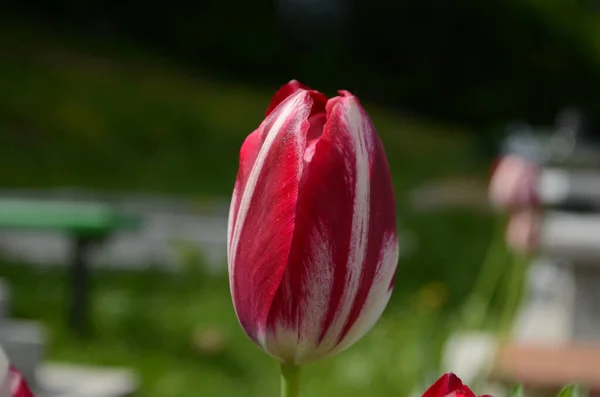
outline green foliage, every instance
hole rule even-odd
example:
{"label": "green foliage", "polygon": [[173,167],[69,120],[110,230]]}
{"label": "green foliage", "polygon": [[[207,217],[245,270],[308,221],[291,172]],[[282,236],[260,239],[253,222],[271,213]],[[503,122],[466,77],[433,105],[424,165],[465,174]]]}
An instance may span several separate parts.
{"label": "green foliage", "polygon": [[[14,290],[13,315],[20,318],[30,318],[42,321],[48,329],[47,358],[53,360],[131,367],[139,373],[142,383],[138,397],[188,397],[201,391],[204,395],[251,397],[277,395],[279,384],[278,368],[275,362],[251,343],[241,330],[232,308],[226,274],[212,275],[199,272],[165,273],[155,268],[145,272],[128,272],[97,269],[94,274],[94,296],[92,310],[94,328],[90,338],[76,338],[66,329],[67,287],[63,269],[37,268],[1,263],[0,276],[8,279]],[[349,397],[409,395],[421,374],[436,370],[431,361],[447,331],[445,319],[453,313],[438,309],[424,309],[416,303],[412,305],[407,301],[392,304],[377,325],[363,340],[341,355],[303,368],[303,396],[344,395]],[[408,294],[400,279],[398,290]]]}
{"label": "green foliage", "polygon": [[[587,396],[578,385],[574,384],[570,384],[565,386],[558,392],[557,397],[583,397]],[[525,397],[528,395],[539,395],[534,393],[526,393],[523,385],[519,384],[514,388],[509,393],[508,397]],[[540,395],[545,395],[548,393],[543,393]]]}
{"label": "green foliage", "polygon": [[583,396],[582,392],[579,386],[574,384],[573,384],[565,386],[558,394],[557,397],[583,397]]}
{"label": "green foliage", "polygon": [[[341,87],[348,87],[369,98],[438,118],[485,127],[515,117],[532,119],[537,122],[550,123],[559,108],[573,103],[580,104],[594,115],[599,110],[594,91],[588,88],[600,85],[600,14],[592,1],[580,2],[565,0],[542,1],[494,0],[487,1],[463,0],[444,2],[355,0],[337,4],[347,4],[345,24],[337,31],[331,18],[325,24],[303,15],[303,32],[294,32],[291,24],[279,18],[279,7],[269,2],[257,4],[238,0],[227,2],[212,0],[192,4],[179,0],[170,1],[169,7],[152,7],[140,0],[134,0],[118,7],[101,6],[99,1],[87,1],[85,7],[75,4],[45,7],[44,13],[54,28],[72,37],[99,36],[96,32],[105,30],[107,13],[113,23],[107,36],[121,47],[133,43],[195,69],[201,67],[213,76],[274,85],[294,77],[330,92]],[[35,15],[36,8],[27,2],[18,2],[21,15]],[[144,18],[138,18],[139,9],[144,9]],[[88,49],[81,38],[80,47]],[[15,19],[7,12],[6,19]],[[99,7],[104,12],[92,12]]]}
{"label": "green foliage", "polygon": [[[205,196],[230,194],[235,174],[239,147],[245,136],[259,123],[274,87],[234,84],[207,78],[205,71],[186,70],[135,46],[108,49],[91,41],[32,30],[16,31],[8,28],[0,38],[5,55],[0,65],[0,152],[5,166],[0,169],[0,187],[48,187],[70,185],[99,189],[164,191]],[[91,340],[74,339],[65,328],[66,282],[62,270],[34,269],[1,263],[0,275],[15,284],[15,316],[40,319],[49,327],[49,358],[96,364],[133,366],[143,376],[140,397],[208,395],[259,396],[277,393],[277,367],[251,344],[240,329],[232,309],[225,275],[207,275],[200,255],[176,241],[182,259],[182,274],[164,274],[156,268],[142,274],[101,270],[95,273],[94,304],[95,332]],[[385,144],[396,189],[400,220],[419,237],[416,255],[402,259],[398,272],[396,293],[384,317],[366,338],[345,354],[307,368],[304,395],[389,396],[407,395],[424,374],[435,372],[446,336],[454,330],[458,309],[470,290],[490,239],[491,217],[465,210],[438,210],[423,214],[411,213],[409,190],[425,180],[468,174],[481,175],[488,171],[474,155],[473,142],[465,130],[400,115],[364,101]],[[429,69],[407,73],[395,87],[389,74],[367,73],[370,81],[356,82],[350,77],[357,70],[374,71],[370,56],[354,70],[327,64],[330,74],[322,73],[322,62],[305,62],[301,68],[283,68],[270,77],[281,82],[297,75],[326,88],[349,87],[387,99],[381,92],[409,92],[431,97],[433,103],[460,106],[461,98],[443,91],[432,96]],[[166,28],[178,21],[177,29],[165,31],[190,40],[179,48],[193,45],[191,34],[211,30],[197,50],[220,47],[218,40],[226,41],[227,59],[250,63],[250,72],[271,73],[279,64],[267,65],[279,43],[261,44],[270,30],[254,18],[241,21],[252,26],[244,40],[239,40],[239,31],[219,33],[225,24],[205,13],[192,27],[170,14],[164,16]],[[207,332],[221,336],[224,346],[215,352],[196,338]],[[230,7],[228,3],[207,2],[208,9]],[[426,56],[417,59],[422,66],[432,60]],[[163,15],[163,7],[149,14]],[[409,81],[416,76],[421,88]],[[129,14],[138,8],[128,5]],[[253,4],[246,12],[256,12]],[[291,60],[305,58],[302,53]]]}
{"label": "green foliage", "polygon": [[510,391],[509,396],[510,397],[525,397],[524,394],[524,390],[523,385],[518,385]]}
{"label": "green foliage", "polygon": [[[49,33],[36,35],[6,28],[6,35],[0,35],[0,42],[7,55],[0,64],[0,151],[4,164],[0,171],[0,187],[78,186],[92,188],[123,190],[148,190],[205,195],[230,193],[237,166],[239,148],[245,137],[260,123],[272,91],[256,85],[239,85],[206,79],[144,54],[137,54],[134,60],[94,46],[82,52],[76,45]],[[464,169],[474,170],[478,163],[470,161],[468,140],[464,131],[386,112],[367,102],[367,106],[384,141],[398,189],[403,189],[425,178],[440,175],[440,167],[431,158],[447,163],[443,173],[451,174]]]}

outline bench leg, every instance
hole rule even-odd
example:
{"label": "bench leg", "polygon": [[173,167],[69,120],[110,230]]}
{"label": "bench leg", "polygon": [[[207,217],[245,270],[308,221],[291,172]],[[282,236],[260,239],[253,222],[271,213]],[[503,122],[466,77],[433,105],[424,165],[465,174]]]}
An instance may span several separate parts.
{"label": "bench leg", "polygon": [[89,287],[89,269],[87,261],[88,251],[93,240],[83,237],[76,237],[74,242],[72,262],[70,267],[71,277],[71,303],[69,317],[69,323],[71,330],[79,334],[83,334],[86,330],[88,325]]}

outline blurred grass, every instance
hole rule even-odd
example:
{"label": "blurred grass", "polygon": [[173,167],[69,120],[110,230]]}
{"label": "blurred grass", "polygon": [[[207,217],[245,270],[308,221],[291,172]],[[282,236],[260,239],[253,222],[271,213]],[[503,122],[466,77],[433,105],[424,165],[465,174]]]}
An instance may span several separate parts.
{"label": "blurred grass", "polygon": [[[139,396],[189,396],[202,389],[203,395],[244,396],[276,395],[277,383],[277,368],[273,362],[253,346],[242,333],[231,307],[225,278],[186,288],[182,287],[181,280],[173,280],[162,275],[144,276],[117,274],[99,274],[95,312],[97,331],[92,342],[73,338],[63,327],[61,314],[64,309],[62,296],[56,289],[60,284],[58,274],[47,275],[53,281],[40,283],[41,278],[29,279],[27,285],[35,287],[35,294],[17,293],[15,314],[22,316],[29,315],[42,320],[50,327],[51,333],[48,355],[54,359],[133,367],[140,372],[143,382]],[[377,394],[382,396],[407,395],[419,374],[417,370],[426,364],[427,340],[435,326],[435,316],[430,313],[415,313],[406,309],[389,312],[376,328],[360,345],[341,356],[308,367],[307,395],[320,395],[343,391],[352,396]],[[208,357],[195,353],[191,341],[193,331],[204,326],[217,330],[226,338],[226,350],[220,354]],[[154,282],[160,284],[157,291],[144,287]],[[26,280],[20,279],[18,284],[23,285]],[[48,298],[48,293],[54,293],[53,298]]]}
{"label": "blurred grass", "polygon": [[[123,191],[143,191],[225,196],[230,194],[237,167],[237,155],[242,140],[259,124],[274,87],[242,86],[205,78],[200,71],[190,71],[146,54],[123,52],[100,46],[87,46],[47,34],[32,34],[32,29],[16,30],[0,35],[4,55],[0,63],[0,151],[4,166],[0,168],[0,187],[43,187],[68,186]],[[176,397],[198,395],[245,396],[277,395],[278,382],[276,365],[248,341],[235,320],[225,276],[210,276],[193,269],[179,275],[151,271],[134,273],[100,270],[95,273],[94,332],[92,339],[74,339],[64,328],[66,282],[64,270],[34,269],[18,264],[0,264],[0,275],[14,284],[14,316],[41,320],[49,327],[49,359],[127,366],[138,370],[143,380],[140,397]],[[384,142],[391,167],[403,226],[418,236],[416,254],[400,261],[395,294],[384,317],[366,338],[343,355],[307,367],[305,395],[406,396],[428,374],[436,371],[442,342],[455,327],[459,307],[471,289],[491,235],[490,217],[465,210],[446,210],[414,215],[408,207],[408,191],[425,180],[461,175],[483,175],[488,172],[474,152],[474,141],[460,128],[434,124],[376,106],[363,98]],[[212,358],[196,353],[191,342],[195,329],[216,328],[227,340],[225,352]]]}
{"label": "blurred grass", "polygon": [[[40,270],[24,273],[20,267],[10,267],[2,270],[18,287],[15,294],[15,314],[21,317],[32,317],[44,321],[50,328],[49,356],[58,360],[72,360],[102,364],[131,366],[140,371],[143,381],[139,396],[150,397],[189,396],[193,395],[250,396],[277,395],[278,382],[277,368],[274,362],[252,345],[242,332],[233,313],[225,277],[198,277],[168,275],[157,273],[137,274],[98,272],[96,279],[94,315],[96,322],[96,331],[92,342],[71,337],[64,327],[62,314],[65,308],[64,279],[59,271]],[[308,367],[305,382],[306,396],[346,394],[350,396],[371,395],[388,396],[407,395],[427,357],[423,354],[427,350],[436,317],[435,311],[417,311],[399,306],[387,313],[386,317],[366,339],[343,355]],[[226,340],[224,351],[216,356],[204,356],[195,352],[191,342],[193,331],[205,327],[218,330]]]}
{"label": "blurred grass", "polygon": [[[41,320],[49,329],[48,359],[130,367],[138,371],[143,382],[139,397],[182,397],[196,394],[222,396],[258,396],[277,395],[278,370],[273,361],[251,344],[239,327],[232,308],[226,275],[208,275],[196,259],[191,259],[182,273],[166,273],[153,269],[141,273],[98,269],[94,272],[93,333],[89,338],[77,339],[66,328],[65,316],[68,288],[65,268],[33,268],[17,264],[2,263],[0,272],[14,287],[13,316]],[[383,317],[363,340],[342,355],[307,366],[305,377],[305,396],[344,395],[350,397],[369,396],[408,396],[416,385],[423,385],[437,374],[442,345],[448,334],[457,328],[461,304],[470,290],[490,233],[488,218],[461,211],[442,211],[408,220],[408,224],[420,236],[422,244],[416,254],[400,261],[394,295]],[[196,332],[215,329],[225,340],[225,349],[217,355],[203,355],[194,348],[193,339]]]}

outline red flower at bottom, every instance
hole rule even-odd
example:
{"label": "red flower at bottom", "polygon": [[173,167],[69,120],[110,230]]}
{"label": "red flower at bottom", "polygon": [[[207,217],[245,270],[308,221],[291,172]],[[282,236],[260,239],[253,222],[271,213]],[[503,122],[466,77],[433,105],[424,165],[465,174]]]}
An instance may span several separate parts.
{"label": "red flower at bottom", "polygon": [[33,393],[32,393],[23,377],[19,371],[12,367],[10,368],[9,377],[10,386],[12,393],[12,397],[35,397]]}
{"label": "red flower at bottom", "polygon": [[[461,380],[454,373],[446,373],[441,377],[432,385],[426,390],[422,397],[477,397],[469,387],[463,384]],[[490,397],[492,396],[482,395],[481,397]]]}

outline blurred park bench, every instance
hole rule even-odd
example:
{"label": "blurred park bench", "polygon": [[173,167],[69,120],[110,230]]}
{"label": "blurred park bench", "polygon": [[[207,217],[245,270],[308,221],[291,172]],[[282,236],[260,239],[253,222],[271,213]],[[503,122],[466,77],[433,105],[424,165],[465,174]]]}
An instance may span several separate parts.
{"label": "blurred park bench", "polygon": [[[53,203],[37,200],[11,199],[0,199],[0,228],[5,229],[29,231],[41,231],[49,233],[60,233],[68,236],[72,243],[72,254],[69,266],[71,292],[70,290],[69,325],[74,332],[81,334],[86,331],[89,319],[88,309],[90,288],[89,250],[95,245],[100,245],[120,229],[136,229],[140,223],[139,217],[119,212],[108,204],[90,203]],[[120,397],[135,391],[135,377],[129,370],[89,368],[46,363],[42,364],[45,336],[42,327],[35,321],[9,319],[8,315],[10,300],[9,286],[3,282],[0,286],[0,343],[4,348],[15,366],[19,368],[32,387],[38,390],[40,396],[55,397],[73,397],[85,395],[101,397]]]}
{"label": "blurred park bench", "polygon": [[[80,189],[51,189],[47,190],[0,190],[0,197],[32,199],[54,204],[77,202],[97,202],[110,203],[117,212],[136,215],[140,220],[139,229],[118,229],[102,244],[90,249],[89,263],[94,267],[128,270],[144,270],[154,266],[168,272],[180,272],[189,265],[200,265],[207,271],[218,273],[226,271],[226,232],[229,201],[220,197],[176,197],[157,194],[140,194],[110,193]],[[25,263],[35,266],[62,266],[72,261],[72,239],[63,233],[48,233],[31,229],[23,232],[12,229],[0,229],[0,249],[4,259],[19,263]]]}
{"label": "blurred park bench", "polygon": [[130,229],[139,227],[139,218],[132,215],[121,213],[108,204],[96,203],[51,203],[38,200],[14,199],[0,199],[0,229],[7,229],[43,231],[50,233],[59,233],[69,236],[72,242],[72,253],[70,265],[71,293],[71,305],[69,313],[69,323],[74,331],[83,332],[87,324],[89,292],[89,274],[88,251],[94,245],[100,244],[117,231],[125,228]]}

